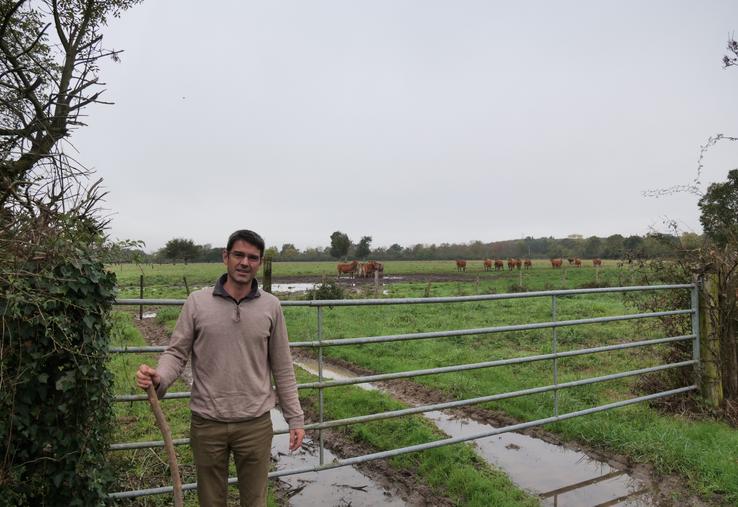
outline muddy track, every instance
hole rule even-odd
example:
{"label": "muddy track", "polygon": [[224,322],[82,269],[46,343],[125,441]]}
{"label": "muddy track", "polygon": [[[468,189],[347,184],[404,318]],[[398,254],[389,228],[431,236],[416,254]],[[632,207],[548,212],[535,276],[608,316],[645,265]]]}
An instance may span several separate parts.
{"label": "muddy track", "polygon": [[[626,471],[630,475],[654,487],[653,493],[657,506],[703,507],[710,506],[725,506],[730,505],[717,495],[707,499],[696,496],[693,492],[684,487],[685,478],[675,475],[658,475],[651,465],[634,462],[626,456],[602,451],[575,441],[566,441],[556,434],[546,430],[542,427],[533,427],[518,432],[586,455],[594,460],[604,462],[617,469]],[[447,402],[456,400],[440,392],[404,379],[374,383],[377,387],[410,406],[424,405]],[[482,423],[498,427],[511,425],[523,422],[500,412],[473,406],[446,410],[447,412]],[[378,373],[339,359],[331,358],[330,363],[362,376]],[[307,352],[301,350],[299,355],[313,359]]]}
{"label": "muddy track", "polygon": [[[389,275],[379,279],[380,283],[388,284],[402,282],[474,282],[477,278],[484,279],[489,279],[502,277],[502,274],[507,274],[507,279],[511,276],[517,280],[517,271],[514,275],[503,273],[496,276],[491,272],[487,273],[450,273],[434,274],[430,273],[426,274],[407,274]],[[375,282],[373,278],[363,278],[359,277],[351,278],[344,276],[338,278],[333,275],[327,276],[305,275],[296,275],[292,276],[275,276],[271,279],[273,283],[309,283],[336,282],[341,285],[371,285]]]}
{"label": "muddy track", "polygon": [[[425,484],[414,471],[399,470],[390,466],[387,460],[375,460],[354,465],[355,468],[403,500],[408,506],[419,507],[433,506],[444,507],[451,507],[457,504],[451,500]],[[377,452],[375,448],[354,441],[347,435],[339,430],[324,431],[324,444],[336,455],[341,459]],[[307,420],[318,421],[318,410],[314,403],[308,403],[303,406]],[[316,443],[318,440],[318,432],[314,431],[309,433]]]}
{"label": "muddy track", "polygon": [[[688,507],[718,506],[729,505],[716,495],[709,499],[700,498],[684,487],[685,478],[674,475],[658,475],[650,465],[637,463],[622,455],[607,453],[575,441],[565,441],[555,434],[540,427],[525,429],[520,433],[585,454],[592,459],[608,463],[612,467],[623,470],[646,483],[657,486],[654,495],[659,506],[676,506],[674,498],[679,498],[678,505]],[[393,469],[385,460],[376,460],[358,465],[357,469],[413,506],[431,505],[427,499],[432,499],[432,505],[450,506],[455,504],[449,499],[441,496],[423,483],[415,473]],[[377,382],[377,386],[408,405],[422,405],[445,402],[454,400],[443,393],[408,380],[399,379],[388,382]],[[371,453],[377,450],[355,442],[341,431],[325,431],[324,436],[325,445],[341,458]],[[505,426],[522,422],[503,413],[473,406],[449,410],[454,414],[472,419],[480,423],[496,426]],[[167,345],[170,333],[153,319],[133,320],[147,341],[153,345]],[[358,375],[370,375],[376,372],[339,359],[331,359],[331,363],[346,369]],[[303,407],[308,419],[317,421],[317,408],[308,404]],[[278,480],[276,495],[282,500],[287,501],[289,493]],[[314,359],[307,351],[293,349],[293,356]],[[184,380],[191,384],[191,372],[188,364],[183,376]],[[316,432],[311,436],[317,440]]]}

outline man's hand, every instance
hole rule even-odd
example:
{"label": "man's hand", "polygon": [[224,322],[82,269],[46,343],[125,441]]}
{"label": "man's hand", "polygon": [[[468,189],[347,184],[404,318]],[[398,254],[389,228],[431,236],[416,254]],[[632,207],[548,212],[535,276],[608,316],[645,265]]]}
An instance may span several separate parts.
{"label": "man's hand", "polygon": [[142,389],[146,390],[153,383],[154,387],[158,386],[161,380],[160,376],[154,368],[152,368],[145,364],[141,364],[138,369],[136,373],[136,384]]}
{"label": "man's hand", "polygon": [[301,447],[305,432],[303,428],[298,428],[294,429],[290,429],[289,433],[290,437],[289,450],[292,451],[298,450]]}

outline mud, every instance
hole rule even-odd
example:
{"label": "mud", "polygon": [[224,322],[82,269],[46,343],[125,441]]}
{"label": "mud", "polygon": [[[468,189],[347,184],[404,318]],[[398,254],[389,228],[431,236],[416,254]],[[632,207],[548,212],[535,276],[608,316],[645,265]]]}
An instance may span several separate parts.
{"label": "mud", "polygon": [[[495,277],[494,272],[486,273],[439,273],[391,275],[387,275],[379,279],[380,284],[402,283],[413,282],[473,282],[478,278],[482,279]],[[338,278],[334,275],[328,276],[304,275],[293,275],[291,276],[276,276],[272,278],[273,285],[277,283],[282,284],[295,284],[300,283],[309,284],[313,284],[325,282],[336,282],[340,285],[346,286],[359,285],[374,285],[374,277],[366,278],[357,277],[353,278],[345,276]],[[498,277],[502,274],[503,273],[498,273]],[[514,276],[517,277],[517,271]]]}
{"label": "mud", "polygon": [[[487,461],[506,471],[519,486],[540,496],[544,505],[574,505],[670,506],[674,505],[699,507],[710,505],[725,505],[718,496],[708,500],[696,496],[684,488],[684,479],[680,477],[659,475],[648,465],[633,463],[626,456],[608,454],[574,442],[567,442],[539,426],[516,433],[506,433],[478,440],[476,444]],[[480,433],[494,427],[505,426],[521,422],[501,413],[477,407],[462,407],[444,412],[432,412],[425,414],[445,432],[453,436]],[[396,380],[389,382],[379,382],[373,385],[409,405],[424,405],[453,400],[441,393],[406,380]],[[331,360],[330,369],[336,368],[337,376],[344,378],[375,373],[339,360]],[[304,355],[297,360],[303,361],[311,370],[315,360]],[[546,459],[550,463],[539,463]]]}
{"label": "mud", "polygon": [[[330,475],[331,484],[318,484],[317,478],[306,478],[302,476],[319,474],[303,474],[292,481],[282,477],[277,483],[277,498],[289,499],[289,505],[314,505],[318,502],[327,506],[385,505],[409,505],[414,506],[439,505],[443,507],[454,505],[450,499],[441,497],[429,488],[423,487],[416,474],[391,468],[384,459],[350,467],[341,467],[361,473],[339,481],[333,470]],[[562,453],[580,453],[593,462],[600,462],[596,483],[611,485],[627,492],[613,504],[611,500],[602,505],[640,506],[645,505],[668,506],[674,505],[699,507],[725,504],[716,497],[708,501],[690,494],[683,485],[685,479],[675,476],[658,476],[649,465],[633,463],[624,456],[607,454],[579,443],[566,441],[540,427],[525,430],[519,433],[559,447]],[[409,405],[430,404],[453,400],[442,393],[407,380],[395,380],[360,386],[381,389]],[[459,419],[465,418],[479,424],[500,427],[520,422],[502,413],[477,407],[462,407],[434,417],[439,426],[460,425]],[[519,485],[541,495],[543,505],[592,505],[587,498],[592,499],[589,482],[593,479],[582,479],[577,487],[547,489],[543,486]],[[324,440],[327,448],[340,458],[370,453],[373,449],[354,442],[339,430],[324,431]],[[135,320],[136,325],[151,345],[167,345],[170,334],[153,319]],[[376,373],[336,359],[330,367],[342,368],[345,376],[365,375]],[[528,445],[506,440],[502,447],[508,451],[519,451]],[[293,351],[297,360],[312,361],[309,355],[303,351]],[[494,458],[501,448],[498,444],[497,451],[487,451],[486,459],[499,467]],[[305,406],[306,415],[315,421],[317,415],[315,407]],[[191,373],[188,365],[184,380],[191,384]],[[481,440],[502,440],[502,434]],[[533,456],[528,454],[523,457],[521,467]],[[371,494],[367,494],[369,482],[373,484]],[[369,503],[362,502],[362,498],[372,498]],[[317,433],[309,436],[317,440]],[[568,466],[559,464],[559,470]],[[399,504],[390,502],[403,499]],[[281,447],[287,449],[286,441]]]}
{"label": "mud", "polygon": [[[297,507],[318,505],[337,506],[369,507],[374,506],[401,507],[407,505],[399,496],[392,494],[384,477],[378,481],[353,467],[342,467],[320,473],[314,472],[285,476],[278,479],[280,485],[279,490],[284,492],[288,505]],[[310,435],[304,440],[301,452],[295,453],[284,453],[288,447],[289,437],[286,433],[274,436],[272,447],[272,456],[276,470],[282,470],[319,465],[319,452],[317,443]],[[287,424],[279,411],[275,409],[271,412],[274,429],[286,428]],[[324,450],[324,461],[329,463],[337,458],[329,444]]]}

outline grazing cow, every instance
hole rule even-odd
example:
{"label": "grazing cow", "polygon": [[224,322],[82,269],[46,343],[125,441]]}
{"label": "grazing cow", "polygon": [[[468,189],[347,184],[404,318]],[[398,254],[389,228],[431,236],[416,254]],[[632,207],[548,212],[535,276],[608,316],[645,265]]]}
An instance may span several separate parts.
{"label": "grazing cow", "polygon": [[526,258],[524,261],[524,265],[525,269],[529,269],[532,268],[532,263],[530,259]]}
{"label": "grazing cow", "polygon": [[348,274],[350,278],[354,278],[357,272],[358,268],[358,262],[355,260],[349,263],[337,263],[337,268],[338,278],[343,274]]}
{"label": "grazing cow", "polygon": [[556,269],[560,269],[562,266],[563,259],[559,258],[560,259],[551,259],[551,262],[552,268]]}
{"label": "grazing cow", "polygon": [[456,262],[457,271],[464,271],[465,273],[466,265],[466,261],[464,260],[458,260],[454,261]]}
{"label": "grazing cow", "polygon": [[521,270],[522,266],[522,260],[518,258],[519,259],[513,259],[515,262],[515,267],[519,270]]}
{"label": "grazing cow", "polygon": [[510,257],[507,261],[508,270],[512,271],[515,267],[516,263],[515,264],[515,259],[511,258]]}
{"label": "grazing cow", "polygon": [[492,268],[492,260],[490,259],[484,259],[483,265],[484,267],[484,271],[490,271]]}
{"label": "grazing cow", "polygon": [[593,266],[598,267],[598,266],[601,267],[602,265],[602,261],[600,258],[596,258],[592,260],[593,264]]}
{"label": "grazing cow", "polygon": [[577,258],[575,258],[574,263],[576,268],[581,268],[582,264],[581,259]]}
{"label": "grazing cow", "polygon": [[504,262],[500,259],[495,259],[494,263],[495,269],[495,271],[502,270],[504,270]]}
{"label": "grazing cow", "polygon": [[568,264],[571,265],[575,262],[575,258],[567,258]]}

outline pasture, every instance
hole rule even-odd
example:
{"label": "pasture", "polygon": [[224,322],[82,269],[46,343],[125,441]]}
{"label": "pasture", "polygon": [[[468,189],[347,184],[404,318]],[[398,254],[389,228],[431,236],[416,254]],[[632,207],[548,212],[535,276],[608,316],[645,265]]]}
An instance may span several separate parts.
{"label": "pasture", "polygon": [[[466,285],[479,283],[486,291],[508,292],[512,285],[521,285],[528,290],[544,290],[556,288],[575,288],[597,284],[617,285],[630,283],[628,279],[630,275],[627,269],[617,267],[616,261],[603,261],[603,267],[595,270],[590,260],[584,260],[582,268],[569,267],[565,259],[563,269],[552,269],[549,260],[532,260],[532,269],[492,271],[485,271],[483,260],[467,260],[466,272],[458,272],[454,260],[434,261],[384,261],[384,283],[392,286],[402,282],[430,283],[455,281]],[[186,297],[185,277],[190,288],[212,285],[225,270],[221,263],[179,264],[116,264],[109,267],[117,276],[120,297],[138,297],[140,277],[144,276],[145,298],[176,297]],[[346,274],[337,279],[336,262],[274,262],[272,270],[274,282],[316,282],[338,280],[342,283],[372,283],[371,279],[351,278]]]}
{"label": "pasture", "polygon": [[[675,475],[693,492],[718,505],[738,503],[738,431],[720,422],[690,420],[642,404],[573,419],[545,427],[564,441],[573,441],[605,453],[623,455],[631,462],[650,465],[657,473]],[[485,272],[482,260],[469,260],[466,272],[457,273],[454,261],[401,261],[385,263],[385,297],[447,296],[509,292],[515,290],[541,290],[592,286],[638,284],[629,271],[609,261],[598,271],[587,260],[582,268],[552,269],[549,261],[534,261],[533,270]],[[323,313],[323,338],[345,338],[469,328],[545,321],[551,318],[551,298],[431,305],[364,307],[335,307]],[[551,329],[332,348],[324,350],[327,358],[378,374],[546,353],[551,351]],[[552,383],[550,361],[414,378],[414,382],[444,399],[468,398]],[[190,287],[210,284],[224,271],[220,263],[170,266],[114,266],[122,297],[138,296],[138,278],[143,270],[146,282],[146,297],[185,297],[180,279],[186,275]],[[559,364],[560,382],[661,364],[662,346],[562,359]],[[654,321],[624,321],[559,329],[558,334],[559,351],[665,336]],[[634,377],[562,391],[559,402],[562,411],[577,410],[643,394],[645,388],[641,378]],[[570,319],[636,313],[618,293],[558,298],[557,319]],[[521,422],[551,415],[552,394],[546,393],[483,405],[483,409]],[[335,263],[273,263],[273,280],[335,280]],[[342,417],[370,413],[372,404],[362,398],[368,395],[346,387],[326,390],[327,408]],[[315,309],[288,307],[284,308],[291,341],[310,341],[317,336]],[[401,432],[388,440],[379,436],[388,429],[377,422],[357,426],[347,433],[377,449],[399,447]],[[119,407],[120,440],[140,440],[153,437],[138,434],[130,407]],[[130,363],[116,371],[119,392],[135,392],[130,379],[138,358],[115,358]],[[186,402],[169,401],[176,422],[175,439],[186,433]],[[177,307],[160,308],[158,324],[171,331],[179,311]],[[371,281],[340,279],[348,288],[357,283],[355,296],[372,296]],[[418,461],[437,457],[394,458],[393,466],[418,467]],[[527,503],[516,489],[508,485],[509,505]],[[115,327],[130,328],[130,313],[118,313]],[[427,479],[446,493],[454,485]],[[312,393],[302,391],[301,398],[310,405]],[[467,498],[468,492],[458,492],[456,499]],[[429,474],[443,476],[439,468]],[[460,501],[471,506],[484,504]]]}

